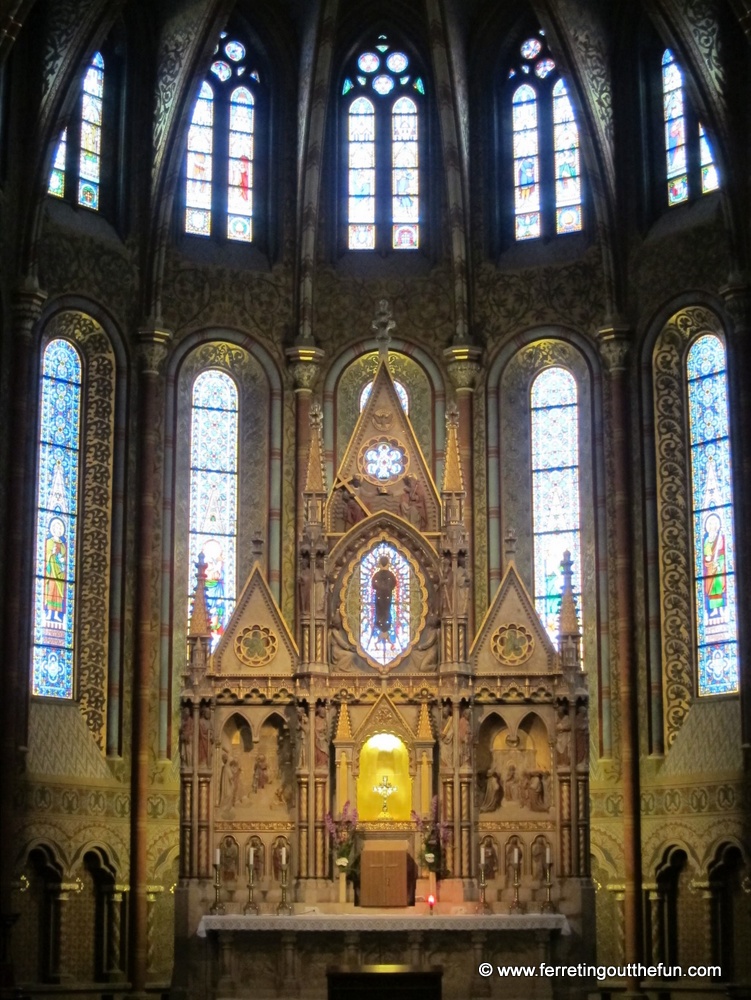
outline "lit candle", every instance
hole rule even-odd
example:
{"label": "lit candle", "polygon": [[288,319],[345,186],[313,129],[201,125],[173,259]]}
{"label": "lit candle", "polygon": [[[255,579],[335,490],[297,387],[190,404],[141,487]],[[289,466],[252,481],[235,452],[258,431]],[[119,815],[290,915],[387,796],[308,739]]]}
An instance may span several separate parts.
{"label": "lit candle", "polygon": [[519,851],[518,847],[514,847],[513,857],[513,861],[514,865],[518,865],[519,863]]}
{"label": "lit candle", "polygon": [[480,864],[483,865],[485,864],[485,847],[483,843],[480,848]]}
{"label": "lit candle", "polygon": [[281,850],[281,866],[285,866],[287,862],[287,854],[286,847],[282,845]]}
{"label": "lit candle", "polygon": [[216,848],[215,853],[215,867],[219,867],[221,863],[221,852],[220,848]]}
{"label": "lit candle", "polygon": [[248,863],[249,868],[254,868],[254,862],[255,848],[252,846],[249,848]]}
{"label": "lit candle", "polygon": [[546,846],[546,864],[550,865],[552,856],[551,855],[551,850],[550,845]]}

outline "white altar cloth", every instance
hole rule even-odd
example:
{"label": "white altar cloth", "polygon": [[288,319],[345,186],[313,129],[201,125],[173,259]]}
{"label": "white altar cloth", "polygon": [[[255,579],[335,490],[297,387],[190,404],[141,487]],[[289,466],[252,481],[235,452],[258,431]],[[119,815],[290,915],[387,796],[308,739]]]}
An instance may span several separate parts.
{"label": "white altar cloth", "polygon": [[558,931],[565,936],[571,932],[565,915],[554,913],[520,914],[415,915],[365,914],[305,914],[288,916],[266,915],[206,915],[201,918],[197,931],[199,937],[206,937],[208,932],[353,932],[462,931],[470,932],[485,931],[533,931],[537,930]]}

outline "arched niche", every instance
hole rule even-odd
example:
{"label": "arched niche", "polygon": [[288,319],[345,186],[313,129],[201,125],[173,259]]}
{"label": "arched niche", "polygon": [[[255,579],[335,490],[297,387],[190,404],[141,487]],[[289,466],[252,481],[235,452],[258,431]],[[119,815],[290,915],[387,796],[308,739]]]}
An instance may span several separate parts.
{"label": "arched niche", "polygon": [[215,799],[218,815],[220,819],[287,820],[294,805],[295,782],[293,741],[287,721],[279,712],[274,711],[259,719],[255,717],[253,727],[245,716],[237,712],[231,714],[222,727]]}
{"label": "arched niche", "polygon": [[[357,807],[359,820],[366,822],[409,821],[412,809],[412,778],[410,772],[410,752],[404,741],[393,733],[381,732],[368,737],[361,746],[359,753],[359,770],[357,778]],[[396,790],[388,796],[387,811],[383,810],[384,796],[374,789],[386,782]]]}
{"label": "arched niche", "polygon": [[500,716],[494,712],[484,720],[480,728],[477,753],[479,812],[496,817],[533,813],[548,813],[553,803],[551,764],[548,730],[542,719],[532,711],[515,726],[511,726]]}

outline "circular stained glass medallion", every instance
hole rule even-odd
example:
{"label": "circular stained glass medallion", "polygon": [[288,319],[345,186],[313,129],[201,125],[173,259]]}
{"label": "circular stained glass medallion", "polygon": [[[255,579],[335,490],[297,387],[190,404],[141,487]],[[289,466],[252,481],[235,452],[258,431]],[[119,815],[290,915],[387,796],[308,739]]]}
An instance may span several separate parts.
{"label": "circular stained glass medallion", "polygon": [[211,70],[218,78],[222,82],[224,82],[230,78],[232,74],[232,71],[229,65],[225,62],[221,60],[217,60],[211,65]]}
{"label": "circular stained glass medallion", "polygon": [[390,76],[384,75],[379,75],[373,79],[373,88],[378,94],[383,95],[390,93],[394,86],[394,81]]}
{"label": "circular stained glass medallion", "polygon": [[246,51],[244,46],[240,43],[236,41],[231,41],[225,45],[225,52],[229,59],[235,62],[237,62],[244,58]]}
{"label": "circular stained glass medallion", "polygon": [[525,59],[531,59],[538,55],[542,47],[540,41],[534,38],[529,38],[523,42],[520,48],[521,54]]}
{"label": "circular stained glass medallion", "polygon": [[550,73],[555,69],[555,62],[551,59],[543,59],[538,61],[535,67],[535,73],[540,79],[544,79]]}
{"label": "circular stained glass medallion", "polygon": [[373,73],[380,67],[380,59],[374,52],[364,52],[358,59],[358,66],[364,73]]}
{"label": "circular stained glass medallion", "polygon": [[400,442],[392,438],[378,438],[370,441],[364,445],[360,453],[359,466],[364,475],[374,483],[395,482],[405,474],[409,461],[404,449]]}
{"label": "circular stained glass medallion", "polygon": [[395,73],[402,73],[406,68],[408,64],[408,57],[402,52],[393,52],[387,57],[386,62],[388,69]]}

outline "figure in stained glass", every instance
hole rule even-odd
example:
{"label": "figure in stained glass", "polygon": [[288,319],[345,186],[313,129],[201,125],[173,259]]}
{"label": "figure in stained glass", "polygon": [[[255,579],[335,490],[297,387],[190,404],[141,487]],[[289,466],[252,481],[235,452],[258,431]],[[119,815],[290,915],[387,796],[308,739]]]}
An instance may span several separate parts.
{"label": "figure in stained glass", "polygon": [[52,517],[49,526],[49,535],[45,544],[45,563],[44,608],[47,619],[51,622],[63,622],[66,608],[65,582],[67,563],[67,550],[64,539],[65,527],[61,517]]}
{"label": "figure in stained glass", "polygon": [[534,193],[535,177],[535,161],[531,158],[525,158],[519,163],[518,182],[521,198],[526,200]]}
{"label": "figure in stained glass", "polygon": [[703,543],[705,608],[709,619],[722,619],[727,599],[725,565],[725,538],[722,528],[721,519],[717,513],[710,513],[706,518],[704,524],[704,539]]}
{"label": "figure in stained glass", "polygon": [[393,593],[397,584],[396,576],[390,570],[390,560],[388,555],[384,554],[379,558],[379,568],[374,574],[371,582],[373,593],[374,615],[374,626],[381,634],[389,634],[392,623],[391,613]]}

